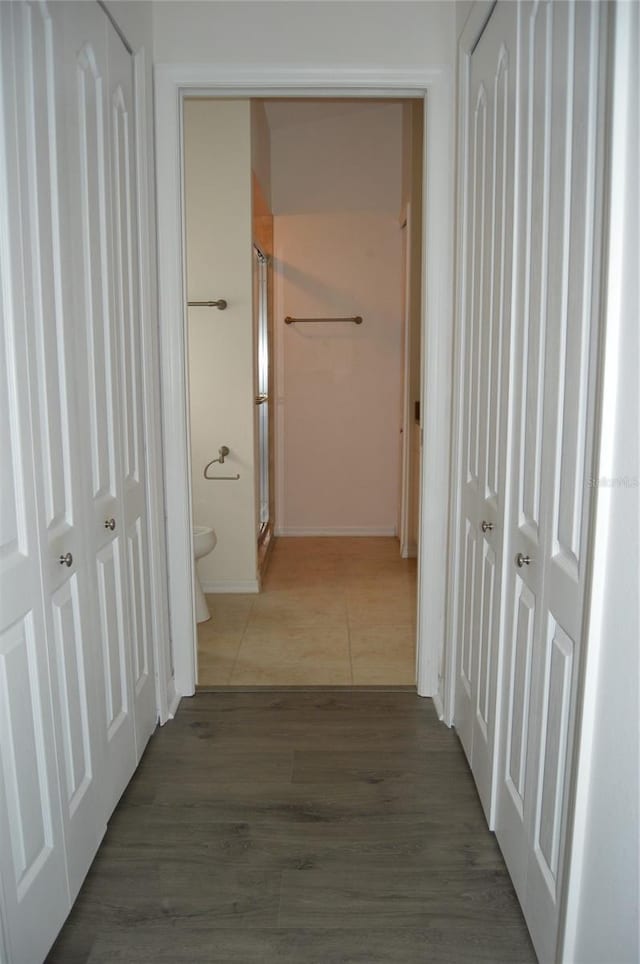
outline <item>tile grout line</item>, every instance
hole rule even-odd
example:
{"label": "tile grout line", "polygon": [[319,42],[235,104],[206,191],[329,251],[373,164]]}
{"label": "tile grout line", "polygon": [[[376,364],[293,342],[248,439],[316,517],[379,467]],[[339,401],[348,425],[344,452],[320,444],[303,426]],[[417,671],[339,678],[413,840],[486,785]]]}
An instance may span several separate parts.
{"label": "tile grout line", "polygon": [[245,624],[244,624],[235,656],[229,679],[228,685],[232,684],[233,675],[235,671],[238,660],[241,647],[244,640],[251,617],[251,615],[254,605],[255,600],[252,600],[250,605]]}

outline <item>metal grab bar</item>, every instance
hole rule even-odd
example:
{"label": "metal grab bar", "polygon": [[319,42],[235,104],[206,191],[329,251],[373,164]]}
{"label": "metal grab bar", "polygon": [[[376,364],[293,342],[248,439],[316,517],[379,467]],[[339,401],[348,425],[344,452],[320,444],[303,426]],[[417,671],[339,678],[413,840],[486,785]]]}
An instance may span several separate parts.
{"label": "metal grab bar", "polygon": [[363,322],[362,316],[341,317],[333,318],[297,318],[289,316],[286,316],[284,320],[285,324],[289,325],[297,323],[353,323],[360,326]]}
{"label": "metal grab bar", "polygon": [[212,301],[188,301],[187,303],[188,307],[215,307],[221,310],[225,310],[228,305],[227,301],[223,299],[220,299]]}

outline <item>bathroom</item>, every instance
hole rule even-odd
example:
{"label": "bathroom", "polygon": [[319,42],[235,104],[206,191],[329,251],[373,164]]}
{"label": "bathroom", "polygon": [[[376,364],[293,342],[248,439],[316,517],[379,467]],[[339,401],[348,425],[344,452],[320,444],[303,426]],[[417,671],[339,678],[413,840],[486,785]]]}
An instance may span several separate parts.
{"label": "bathroom", "polygon": [[420,389],[422,102],[396,99],[217,99],[187,98],[184,109],[185,242],[192,501],[199,686],[264,685],[415,685],[416,573],[420,455]]}

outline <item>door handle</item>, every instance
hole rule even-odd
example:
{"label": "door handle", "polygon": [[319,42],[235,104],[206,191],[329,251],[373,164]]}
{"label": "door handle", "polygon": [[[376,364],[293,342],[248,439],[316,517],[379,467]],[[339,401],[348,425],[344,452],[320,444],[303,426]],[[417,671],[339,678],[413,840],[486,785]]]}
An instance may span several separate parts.
{"label": "door handle", "polygon": [[60,554],[59,561],[60,565],[66,565],[67,567],[71,567],[73,563],[73,557],[70,551],[65,554]]}
{"label": "door handle", "polygon": [[530,565],[531,561],[531,557],[520,552],[515,556],[515,563],[518,568],[521,568],[526,565],[526,566]]}
{"label": "door handle", "polygon": [[494,523],[483,520],[481,524],[482,533],[486,533],[492,531],[494,528]]}
{"label": "door handle", "polygon": [[109,530],[114,531],[116,527],[116,522],[115,518],[111,518],[104,521],[104,528]]}

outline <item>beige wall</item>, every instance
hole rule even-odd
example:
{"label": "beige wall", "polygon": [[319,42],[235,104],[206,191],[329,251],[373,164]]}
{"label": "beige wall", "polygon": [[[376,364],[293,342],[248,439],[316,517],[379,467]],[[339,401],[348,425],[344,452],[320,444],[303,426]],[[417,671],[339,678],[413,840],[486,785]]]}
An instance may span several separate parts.
{"label": "beige wall", "polygon": [[[219,538],[215,551],[197,563],[204,591],[256,588],[257,536],[254,478],[254,386],[253,351],[251,177],[251,118],[249,100],[222,101],[199,99],[185,102],[185,181],[188,300],[226,299],[229,307],[225,311],[209,308],[189,308],[188,319],[193,515],[195,524],[212,525]],[[222,476],[240,474],[240,481],[205,481],[202,470],[224,443],[232,452],[225,464],[212,467],[213,474]]]}
{"label": "beige wall", "polygon": [[260,185],[267,208],[271,211],[271,153],[270,134],[264,104],[261,100],[251,100],[251,158],[252,170]]}
{"label": "beige wall", "polygon": [[397,219],[400,213],[402,185],[402,103],[396,101],[388,102],[345,99],[328,101],[316,100],[267,102],[266,111],[271,130],[272,152],[272,206],[274,215],[302,215],[369,211],[389,214]]}
{"label": "beige wall", "polygon": [[[402,235],[398,217],[402,182],[402,104],[324,104],[266,106],[272,134],[272,194],[274,210],[279,488],[278,524],[280,532],[395,532],[399,494],[402,350]],[[362,326],[349,324],[284,326],[284,316],[323,317],[359,315],[365,319]]]}

